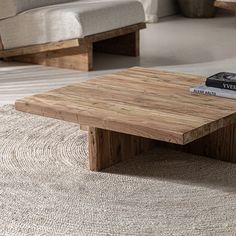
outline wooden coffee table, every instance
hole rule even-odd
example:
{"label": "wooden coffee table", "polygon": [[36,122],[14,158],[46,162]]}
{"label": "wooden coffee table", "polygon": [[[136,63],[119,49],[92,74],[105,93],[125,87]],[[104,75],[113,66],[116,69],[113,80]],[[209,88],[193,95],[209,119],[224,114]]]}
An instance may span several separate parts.
{"label": "wooden coffee table", "polygon": [[236,162],[236,101],[222,98],[190,94],[189,90],[190,86],[198,84],[204,81],[204,77],[148,69],[137,67],[116,73],[98,77],[91,80],[22,99],[16,101],[16,109],[22,111],[89,126],[89,161],[91,170],[98,171],[147,151],[156,146],[163,146],[195,154],[202,155],[225,161]]}

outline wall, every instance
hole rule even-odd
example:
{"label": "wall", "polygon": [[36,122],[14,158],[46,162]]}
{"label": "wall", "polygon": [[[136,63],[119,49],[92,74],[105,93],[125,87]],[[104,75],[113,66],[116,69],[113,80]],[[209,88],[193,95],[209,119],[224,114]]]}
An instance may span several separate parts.
{"label": "wall", "polygon": [[146,14],[146,20],[149,22],[157,22],[158,20],[158,1],[160,0],[139,0],[143,3]]}
{"label": "wall", "polygon": [[177,12],[176,7],[175,0],[139,0],[143,3],[146,13],[146,18],[148,22],[157,22],[159,18],[175,14]]}
{"label": "wall", "polygon": [[167,16],[173,15],[177,13],[177,5],[175,0],[156,0],[154,1],[158,1],[158,16],[159,18]]}

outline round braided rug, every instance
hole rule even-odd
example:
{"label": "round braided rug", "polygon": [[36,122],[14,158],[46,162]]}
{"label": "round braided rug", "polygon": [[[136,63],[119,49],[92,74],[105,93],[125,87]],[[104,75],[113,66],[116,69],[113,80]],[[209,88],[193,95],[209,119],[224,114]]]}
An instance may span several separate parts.
{"label": "round braided rug", "polygon": [[163,149],[158,149],[148,155],[119,164],[103,172],[97,173],[88,171],[87,133],[79,130],[79,125],[36,116],[16,111],[11,105],[0,108],[0,235],[143,235],[235,235],[236,229],[236,165],[213,160],[205,158]]}

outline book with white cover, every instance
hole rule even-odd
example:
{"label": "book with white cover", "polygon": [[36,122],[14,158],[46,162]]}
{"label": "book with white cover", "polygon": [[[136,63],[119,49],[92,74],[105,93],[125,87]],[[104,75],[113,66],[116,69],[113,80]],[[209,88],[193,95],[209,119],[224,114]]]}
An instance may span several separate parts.
{"label": "book with white cover", "polygon": [[211,87],[207,87],[207,86],[203,84],[204,85],[200,85],[196,86],[190,88],[190,92],[194,93],[208,95],[213,96],[226,97],[224,98],[236,99],[236,91],[232,91],[230,90],[217,88]]}

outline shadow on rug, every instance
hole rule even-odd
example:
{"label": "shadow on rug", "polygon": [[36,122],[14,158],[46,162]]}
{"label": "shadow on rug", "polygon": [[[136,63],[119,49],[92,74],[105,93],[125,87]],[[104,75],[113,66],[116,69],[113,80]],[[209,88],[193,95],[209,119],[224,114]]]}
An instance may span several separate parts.
{"label": "shadow on rug", "polygon": [[79,125],[36,116],[15,111],[14,107],[9,105],[0,109],[0,235],[143,235],[235,235],[236,229],[236,165],[213,160],[205,158],[163,149],[158,149],[147,155],[119,164],[100,173],[88,171],[87,133],[80,130]]}

